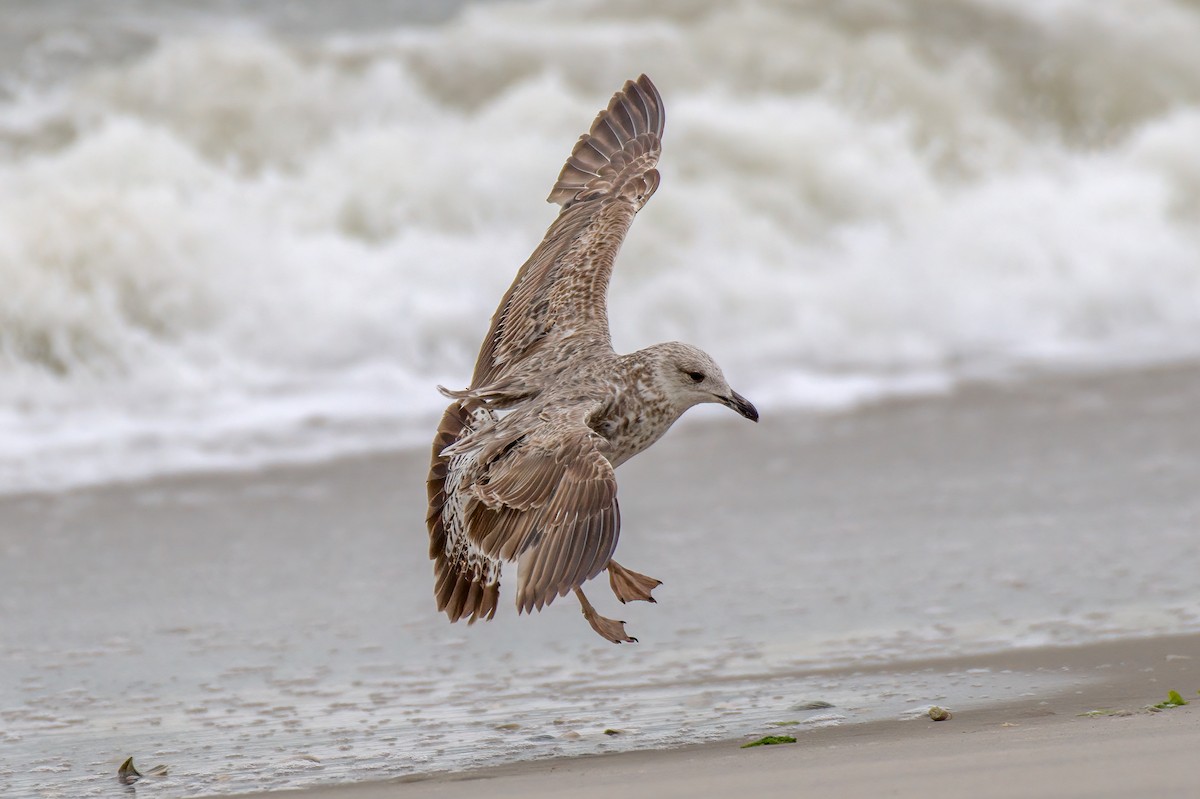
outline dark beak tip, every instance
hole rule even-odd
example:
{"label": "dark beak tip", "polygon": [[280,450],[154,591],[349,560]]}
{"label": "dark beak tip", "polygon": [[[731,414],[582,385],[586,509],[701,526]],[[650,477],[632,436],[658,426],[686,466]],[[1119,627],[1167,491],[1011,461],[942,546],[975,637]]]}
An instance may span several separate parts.
{"label": "dark beak tip", "polygon": [[732,409],[744,417],[755,423],[759,422],[759,413],[753,404],[736,392],[731,392],[731,396],[726,404]]}

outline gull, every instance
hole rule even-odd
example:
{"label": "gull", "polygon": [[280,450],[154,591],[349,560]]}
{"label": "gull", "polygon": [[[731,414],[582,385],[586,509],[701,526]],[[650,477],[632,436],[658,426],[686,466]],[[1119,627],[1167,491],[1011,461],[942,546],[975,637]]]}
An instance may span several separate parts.
{"label": "gull", "polygon": [[607,290],[615,258],[634,217],[659,187],[658,163],[665,118],[662,97],[648,77],[627,81],[576,144],[548,198],[562,209],[500,302],[481,347],[470,385],[464,390],[438,389],[452,400],[441,420],[432,447],[427,518],[437,606],[451,621],[492,619],[497,608],[502,563],[517,561],[516,604],[519,614],[539,610],[573,591],[592,630],[613,643],[634,642],[621,622],[598,615],[580,586],[605,570],[618,601],[655,601],[651,592],[662,582],[626,568],[613,560],[620,528],[615,469],[657,441],[687,409],[702,403],[722,403],[753,422],[759,420],[755,406],[729,387],[719,366],[703,350],[678,342],[661,343],[622,356],[613,351],[607,314]]}

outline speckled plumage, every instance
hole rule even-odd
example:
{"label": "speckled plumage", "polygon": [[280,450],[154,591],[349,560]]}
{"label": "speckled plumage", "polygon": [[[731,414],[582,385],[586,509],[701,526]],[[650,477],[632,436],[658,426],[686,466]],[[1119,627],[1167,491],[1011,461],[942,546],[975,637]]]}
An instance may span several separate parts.
{"label": "speckled plumage", "polygon": [[655,442],[690,407],[701,402],[720,402],[757,421],[755,408],[729,388],[714,361],[695,347],[671,341],[621,356],[612,351],[605,299],[613,262],[634,217],[660,184],[657,165],[665,116],[661,96],[645,75],[625,84],[574,147],[548,199],[563,209],[503,297],[482,345],[470,386],[463,391],[442,391],[454,400],[445,412],[434,441],[428,483],[430,556],[435,562],[437,604],[453,620],[491,618],[496,611],[502,562],[518,561],[516,600],[519,613],[539,609],[574,589],[592,628],[611,641],[629,641],[621,623],[597,615],[579,586],[606,569],[618,600],[654,600],[649,593],[659,582],[622,567],[612,560],[621,526],[614,469]]}

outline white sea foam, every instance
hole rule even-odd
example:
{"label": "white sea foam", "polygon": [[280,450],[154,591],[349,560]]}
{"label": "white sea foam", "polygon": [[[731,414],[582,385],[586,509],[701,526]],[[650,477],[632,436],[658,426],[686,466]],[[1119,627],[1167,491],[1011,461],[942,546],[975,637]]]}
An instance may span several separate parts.
{"label": "white sea foam", "polygon": [[662,188],[634,226],[612,286],[612,324],[620,350],[678,337],[712,351],[740,391],[770,407],[842,405],[897,391],[941,390],[966,373],[1031,365],[1108,365],[1200,355],[1200,168],[1194,154],[1200,131],[1200,12],[1164,2],[1097,8],[1088,3],[675,4],[610,1],[479,5],[439,26],[295,35],[221,18],[138,31],[134,45],[100,47],[101,36],[42,37],[43,49],[72,55],[72,69],[34,80],[29,63],[49,56],[33,47],[0,80],[0,490],[49,487],[174,470],[303,458],[421,440],[442,401],[432,386],[463,384],[496,301],[554,214],[543,198],[573,140],[621,81],[644,70],[658,82],[669,106]]}

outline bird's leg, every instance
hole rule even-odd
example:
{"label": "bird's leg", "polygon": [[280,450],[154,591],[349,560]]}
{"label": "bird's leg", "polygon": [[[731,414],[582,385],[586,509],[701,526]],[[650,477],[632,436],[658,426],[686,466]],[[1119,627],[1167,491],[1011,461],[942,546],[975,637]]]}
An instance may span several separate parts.
{"label": "bird's leg", "polygon": [[611,588],[618,599],[623,603],[638,600],[657,603],[651,594],[652,590],[662,584],[660,580],[635,572],[624,567],[611,559],[607,566]]}
{"label": "bird's leg", "polygon": [[625,632],[623,621],[617,621],[599,615],[587,599],[580,588],[575,588],[575,592],[580,602],[583,615],[593,629],[602,637],[614,643],[631,642],[637,642],[637,639],[630,636]]}

